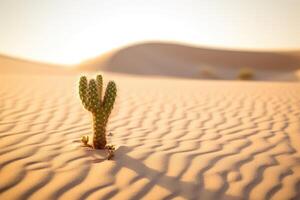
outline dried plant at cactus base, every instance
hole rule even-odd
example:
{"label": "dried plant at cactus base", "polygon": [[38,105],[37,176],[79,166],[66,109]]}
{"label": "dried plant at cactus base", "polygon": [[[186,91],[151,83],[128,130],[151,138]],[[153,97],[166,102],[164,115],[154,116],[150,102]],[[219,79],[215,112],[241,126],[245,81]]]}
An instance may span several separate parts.
{"label": "dried plant at cactus base", "polygon": [[80,98],[85,109],[91,112],[93,117],[93,147],[96,149],[104,149],[107,143],[106,138],[106,126],[116,98],[117,90],[116,85],[113,81],[109,81],[103,99],[102,97],[103,83],[103,79],[101,75],[97,75],[96,79],[92,79],[88,81],[86,76],[81,76],[79,83],[79,92]]}

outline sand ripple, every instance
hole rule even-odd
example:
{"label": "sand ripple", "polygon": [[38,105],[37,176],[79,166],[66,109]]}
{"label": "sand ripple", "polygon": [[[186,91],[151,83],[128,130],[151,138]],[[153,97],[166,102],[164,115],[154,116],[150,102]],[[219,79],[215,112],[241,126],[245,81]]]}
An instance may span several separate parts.
{"label": "sand ripple", "polygon": [[118,147],[114,161],[104,161],[105,155],[100,151],[94,151],[81,147],[78,141],[81,135],[90,134],[90,117],[81,105],[77,93],[77,76],[58,76],[0,75],[0,157],[0,199],[124,199],[300,199],[300,85],[296,83],[273,83],[219,82],[152,78],[144,79],[115,75],[110,76],[117,82],[120,91],[116,106],[108,128],[114,134],[108,139]]}

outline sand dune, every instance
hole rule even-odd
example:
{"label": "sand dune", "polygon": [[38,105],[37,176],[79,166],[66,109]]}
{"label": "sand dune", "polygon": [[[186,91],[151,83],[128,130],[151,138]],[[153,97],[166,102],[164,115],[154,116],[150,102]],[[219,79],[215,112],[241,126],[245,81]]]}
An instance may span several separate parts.
{"label": "sand dune", "polygon": [[78,66],[81,69],[95,70],[99,69],[111,72],[125,73],[129,74],[148,75],[182,77],[188,78],[225,79],[236,79],[241,68],[252,68],[255,74],[254,80],[298,80],[295,71],[300,68],[300,51],[282,52],[278,51],[270,52],[241,51],[200,48],[183,45],[167,43],[142,43],[115,50],[99,57],[85,61]]}
{"label": "sand dune", "polygon": [[119,93],[115,107],[107,129],[114,134],[108,140],[117,146],[116,156],[113,161],[107,161],[103,152],[82,147],[79,141],[80,136],[91,133],[90,115],[82,108],[77,91],[78,75],[67,76],[52,74],[37,76],[40,72],[23,74],[15,73],[0,73],[0,157],[0,200],[29,199],[213,199],[300,199],[300,126],[299,122],[300,112],[300,85],[296,83],[274,83],[227,81],[203,81],[199,80],[140,77],[133,77],[104,72],[104,78],[115,80],[118,86]]}
{"label": "sand dune", "polygon": [[63,73],[64,74],[69,73],[72,71],[67,69],[64,65],[52,64],[45,63],[23,59],[8,56],[4,55],[0,55],[0,71],[1,73],[10,74],[37,74],[41,75],[42,74],[59,74]]}

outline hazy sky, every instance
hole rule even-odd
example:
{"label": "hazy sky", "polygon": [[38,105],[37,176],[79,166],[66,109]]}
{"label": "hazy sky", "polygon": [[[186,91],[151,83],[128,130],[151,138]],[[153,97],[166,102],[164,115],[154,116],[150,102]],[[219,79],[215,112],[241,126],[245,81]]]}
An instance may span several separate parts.
{"label": "hazy sky", "polygon": [[0,53],[32,59],[57,63],[75,63],[87,58],[96,56],[115,47],[145,40],[162,40],[186,42],[200,45],[232,48],[263,49],[300,49],[300,0],[180,0],[85,0],[0,0]]}

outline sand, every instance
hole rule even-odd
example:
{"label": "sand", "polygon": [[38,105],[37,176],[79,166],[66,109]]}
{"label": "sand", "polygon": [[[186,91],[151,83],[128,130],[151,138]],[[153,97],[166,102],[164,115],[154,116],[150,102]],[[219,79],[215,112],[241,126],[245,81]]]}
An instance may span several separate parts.
{"label": "sand", "polygon": [[78,82],[79,74],[60,73],[32,73],[33,69],[21,73],[0,73],[0,157],[0,200],[29,199],[194,199],[300,199],[300,83],[266,82],[213,81],[156,77],[144,77],[103,72],[105,81],[115,80],[118,87],[118,97],[107,130],[113,134],[108,138],[110,143],[116,145],[117,149],[114,160],[107,160],[104,152],[100,150],[92,150],[80,144],[79,139],[82,135],[92,135],[90,115],[82,106],[78,96]]}

